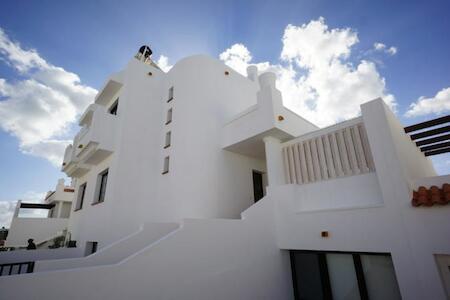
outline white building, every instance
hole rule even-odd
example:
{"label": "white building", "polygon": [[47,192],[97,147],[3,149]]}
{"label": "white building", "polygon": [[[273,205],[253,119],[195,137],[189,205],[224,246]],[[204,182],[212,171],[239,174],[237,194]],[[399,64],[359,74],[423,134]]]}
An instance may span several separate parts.
{"label": "white building", "polygon": [[[35,261],[34,273],[0,277],[1,297],[20,299],[201,299],[357,299],[446,299],[450,290],[450,229],[449,206],[445,206],[450,200],[450,176],[437,176],[430,161],[411,138],[420,139],[409,135],[380,98],[362,105],[360,117],[321,129],[284,107],[272,73],[259,74],[255,67],[250,67],[245,78],[220,62],[205,56],[194,56],[181,60],[166,74],[139,54],[120,72],[112,75],[80,119],[81,130],[66,150],[62,170],[77,181],[68,230],[79,247],[85,247],[88,255],[80,258]],[[443,118],[434,125],[449,121]]]}
{"label": "white building", "polygon": [[[33,239],[37,247],[46,247],[52,244],[54,238],[64,235],[68,227],[68,221],[70,216],[73,196],[75,191],[73,186],[65,186],[64,179],[60,179],[54,191],[48,192],[44,199],[43,203],[25,203],[20,200],[17,201],[16,208],[14,213],[9,231],[5,244],[6,247],[21,248],[28,246],[28,239]],[[20,209],[41,209],[48,210],[47,216],[42,218],[34,217],[30,217],[26,215],[20,215]]]}

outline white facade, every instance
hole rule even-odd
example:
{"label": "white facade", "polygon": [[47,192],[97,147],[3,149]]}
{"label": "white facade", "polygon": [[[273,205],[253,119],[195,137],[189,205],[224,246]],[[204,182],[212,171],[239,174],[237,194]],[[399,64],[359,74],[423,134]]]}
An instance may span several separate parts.
{"label": "white facade", "polygon": [[54,191],[48,192],[43,202],[43,206],[47,205],[48,213],[47,217],[43,218],[29,217],[20,216],[20,208],[27,205],[20,200],[17,202],[16,207],[5,244],[6,247],[25,247],[28,245],[27,241],[31,238],[37,246],[45,245],[54,238],[66,234],[63,232],[67,231],[69,218],[71,213],[72,200],[75,191],[73,186],[65,186],[64,179],[60,179]]}
{"label": "white facade", "polygon": [[[369,298],[402,299],[445,299],[450,275],[445,265],[449,260],[450,206],[416,207],[411,206],[412,192],[420,186],[440,185],[450,182],[450,176],[437,177],[431,163],[405,133],[402,126],[380,98],[361,105],[361,117],[321,129],[283,107],[281,93],[275,88],[275,74],[267,73],[258,76],[254,67],[249,67],[247,79],[220,62],[204,56],[194,56],[181,60],[167,73],[133,58],[124,70],[110,77],[80,121],[82,128],[66,151],[62,170],[77,181],[68,230],[79,248],[97,242],[99,250],[91,255],[79,258],[37,261],[33,274],[0,277],[0,289],[5,298],[81,299],[294,299],[292,272],[290,250],[326,253],[332,297],[363,295],[351,276],[340,275],[351,252],[362,266],[365,288]],[[254,172],[260,174],[264,197],[255,204]],[[383,288],[378,287],[380,273],[384,276]]]}

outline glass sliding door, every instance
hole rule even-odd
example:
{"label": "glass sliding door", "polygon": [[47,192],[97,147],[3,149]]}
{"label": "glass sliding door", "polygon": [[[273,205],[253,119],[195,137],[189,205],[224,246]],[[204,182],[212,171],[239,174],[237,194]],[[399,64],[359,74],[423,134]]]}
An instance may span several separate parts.
{"label": "glass sliding door", "polygon": [[353,260],[353,256],[350,254],[332,253],[328,253],[326,257],[330,282],[333,298],[335,300],[357,300],[361,299],[359,291],[358,283]]}
{"label": "glass sliding door", "polygon": [[396,299],[401,299],[399,290],[391,257],[386,255],[360,255],[365,280],[369,299],[373,300]]}
{"label": "glass sliding door", "polygon": [[391,257],[389,254],[371,253],[362,253],[299,251],[293,250],[291,253],[291,261],[293,284],[295,299],[310,300],[308,299],[318,300],[322,299],[347,300],[372,299],[370,300],[386,299],[393,300],[401,298]]}

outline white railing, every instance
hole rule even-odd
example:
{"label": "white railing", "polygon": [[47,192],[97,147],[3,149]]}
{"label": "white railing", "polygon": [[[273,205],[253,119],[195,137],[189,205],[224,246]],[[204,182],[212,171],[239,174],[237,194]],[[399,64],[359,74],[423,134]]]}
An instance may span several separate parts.
{"label": "white railing", "polygon": [[323,180],[366,173],[374,171],[375,169],[366,132],[361,117],[353,120],[332,126],[298,138],[293,141],[288,142],[286,146],[282,148],[285,173],[285,179],[287,184],[303,184]]}

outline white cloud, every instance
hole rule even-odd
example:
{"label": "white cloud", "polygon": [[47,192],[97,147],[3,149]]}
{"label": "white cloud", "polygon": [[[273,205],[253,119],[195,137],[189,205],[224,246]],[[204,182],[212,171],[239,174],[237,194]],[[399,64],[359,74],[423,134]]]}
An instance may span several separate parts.
{"label": "white cloud", "polygon": [[[360,112],[360,104],[381,96],[391,108],[395,109],[396,104],[394,96],[387,92],[385,80],[378,72],[375,63],[363,59],[354,66],[349,60],[352,48],[358,41],[357,33],[349,28],[329,29],[322,17],[300,26],[288,25],[285,30],[282,40],[283,46],[280,57],[280,62],[273,64],[266,62],[256,64],[260,71],[271,70],[277,74],[277,86],[282,92],[285,105],[319,126],[326,126],[348,118],[356,117]],[[220,55],[220,59],[245,76],[247,66],[253,63],[250,51],[243,44],[235,44]]]}
{"label": "white cloud", "polygon": [[443,89],[437,93],[434,97],[429,98],[421,97],[415,102],[411,104],[408,110],[405,114],[405,116],[410,117],[414,117],[426,115],[431,114],[441,114],[445,113],[450,112],[450,87]]}
{"label": "white cloud", "polygon": [[[17,201],[0,201],[0,227],[4,227],[9,228],[11,223],[12,218],[16,207]],[[42,193],[31,191],[27,191],[21,198],[22,202],[29,203],[42,203],[46,193]],[[32,218],[33,217],[46,217],[48,213],[48,210],[28,209],[24,209],[20,212],[19,216]]]}
{"label": "white cloud", "polygon": [[51,64],[41,57],[35,49],[24,50],[18,42],[12,41],[0,27],[0,59],[19,73],[23,79],[17,81],[9,82],[0,77],[0,99],[4,98],[0,103],[0,127],[15,136],[19,139],[21,151],[37,156],[46,158],[55,165],[59,165],[62,159],[64,148],[68,141],[60,138],[75,121],[80,114],[94,98],[97,91],[91,87],[81,84],[78,75]]}
{"label": "white cloud", "polygon": [[392,46],[388,48],[385,44],[379,42],[375,42],[374,45],[373,49],[376,51],[382,52],[386,53],[390,55],[395,55],[398,51],[398,49],[396,47]]}
{"label": "white cloud", "polygon": [[390,47],[387,51],[387,53],[391,55],[395,55],[398,51],[397,48],[392,46],[393,47]]}
{"label": "white cloud", "polygon": [[385,49],[386,47],[386,45],[382,43],[377,42],[375,43],[374,44],[374,49],[378,51],[381,51]]}
{"label": "white cloud", "polygon": [[165,55],[160,55],[160,56],[156,63],[164,72],[168,72],[173,66],[169,64],[168,57],[164,56]]}

